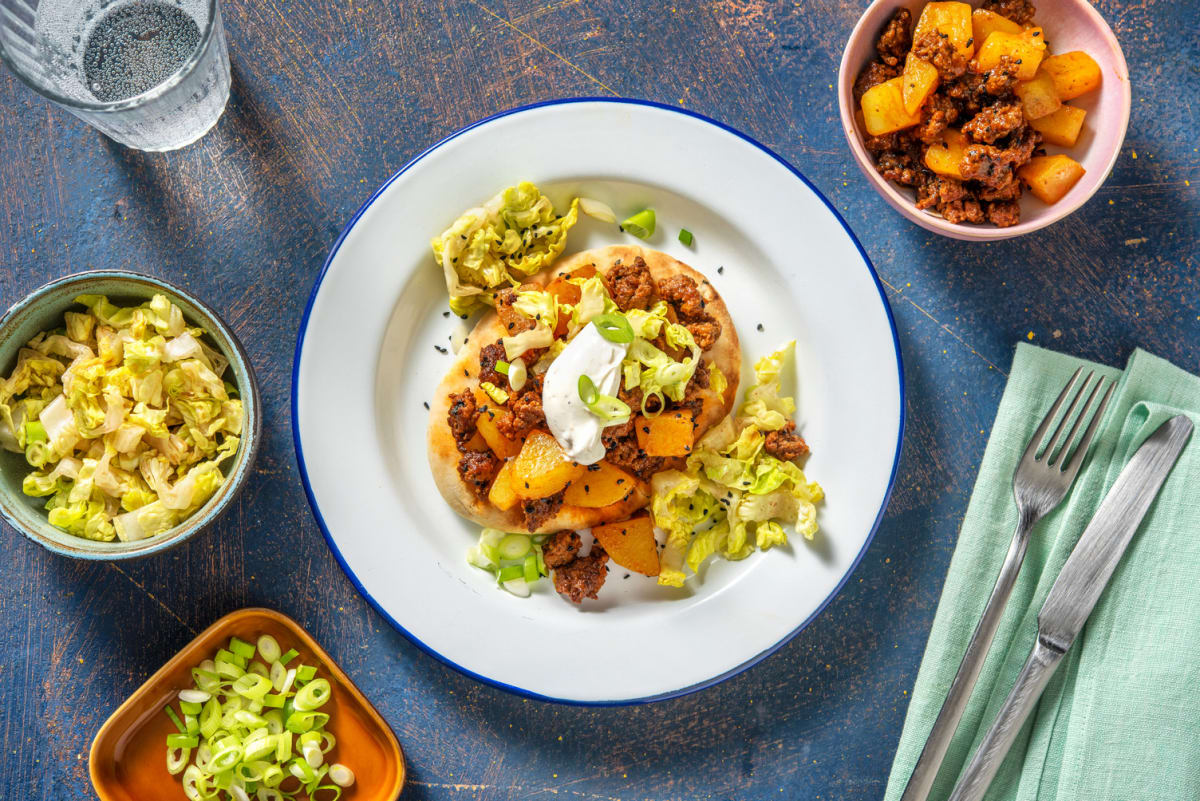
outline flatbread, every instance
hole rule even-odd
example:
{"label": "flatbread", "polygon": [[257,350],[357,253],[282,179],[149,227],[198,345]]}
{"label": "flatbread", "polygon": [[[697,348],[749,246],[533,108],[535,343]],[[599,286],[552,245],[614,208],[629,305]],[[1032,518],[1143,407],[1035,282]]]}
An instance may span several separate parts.
{"label": "flatbread", "polygon": [[[428,436],[429,460],[433,477],[444,499],[454,511],[480,525],[510,531],[526,531],[524,515],[519,504],[506,511],[475,495],[459,475],[457,468],[460,455],[447,421],[450,394],[478,387],[481,350],[507,334],[493,309],[480,319],[456,355],[455,361],[438,387],[431,402]],[[589,264],[605,275],[617,262],[631,262],[640,255],[657,283],[673,275],[684,274],[694,279],[704,299],[706,311],[721,324],[722,332],[716,343],[702,354],[704,359],[716,364],[727,378],[728,385],[718,402],[707,403],[697,420],[696,439],[733,410],[741,369],[740,347],[735,327],[725,304],[715,289],[700,272],[664,253],[633,246],[620,245],[582,252],[558,261],[552,269],[528,279],[525,283],[544,287],[554,278]],[[545,533],[582,528],[625,519],[649,502],[649,487],[639,486],[623,501],[603,508],[588,508],[564,505],[533,533]]]}

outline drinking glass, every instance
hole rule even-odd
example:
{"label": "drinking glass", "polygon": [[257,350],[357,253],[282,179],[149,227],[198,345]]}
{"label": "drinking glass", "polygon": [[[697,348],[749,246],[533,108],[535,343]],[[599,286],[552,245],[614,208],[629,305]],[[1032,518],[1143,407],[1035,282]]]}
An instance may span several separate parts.
{"label": "drinking glass", "polygon": [[0,0],[0,57],[24,83],[121,144],[142,150],[163,151],[184,147],[202,137],[220,118],[229,97],[230,67],[218,0]]}

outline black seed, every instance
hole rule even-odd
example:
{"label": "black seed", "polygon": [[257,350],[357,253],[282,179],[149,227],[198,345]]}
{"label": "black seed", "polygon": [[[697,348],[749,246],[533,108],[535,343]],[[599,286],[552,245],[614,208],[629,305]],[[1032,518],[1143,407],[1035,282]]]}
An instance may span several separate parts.
{"label": "black seed", "polygon": [[438,345],[434,345],[435,350],[439,352],[440,353],[444,354],[448,353],[448,350],[444,347]]}
{"label": "black seed", "polygon": [[444,318],[448,318],[450,315],[450,311],[445,311],[441,314]]}
{"label": "black seed", "polygon": [[425,409],[428,410],[430,409],[430,406],[428,402],[424,402],[423,404]]}
{"label": "black seed", "polygon": [[625,479],[621,478],[622,479],[618,479],[616,483],[619,485],[623,483],[624,483]]}
{"label": "black seed", "polygon": [[724,269],[723,265],[718,267],[718,272],[719,274],[723,274]]}
{"label": "black seed", "polygon": [[762,323],[758,323],[756,327],[759,332],[764,331],[764,327]]}

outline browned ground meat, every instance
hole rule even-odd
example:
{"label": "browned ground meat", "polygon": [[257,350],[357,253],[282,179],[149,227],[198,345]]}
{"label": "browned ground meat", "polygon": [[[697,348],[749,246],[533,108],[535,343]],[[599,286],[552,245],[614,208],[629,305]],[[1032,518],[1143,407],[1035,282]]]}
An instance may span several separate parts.
{"label": "browned ground meat", "polygon": [[853,88],[853,92],[856,103],[861,100],[862,95],[872,87],[885,82],[900,75],[900,68],[889,66],[878,61],[873,61],[860,73]]}
{"label": "browned ground meat", "polygon": [[[864,146],[874,159],[877,171],[883,178],[916,191],[916,207],[936,213],[952,223],[991,223],[1003,227],[1019,222],[1019,204],[1022,188],[1015,172],[1036,153],[1041,136],[1026,124],[1021,104],[1014,93],[1020,63],[1005,55],[994,68],[983,73],[959,54],[948,38],[933,30],[920,35],[912,44],[912,52],[938,68],[941,83],[922,106],[920,124],[893,133],[864,137]],[[898,57],[894,66],[882,58],[897,55],[894,46],[904,38],[901,23],[894,16],[876,42],[880,58],[864,67],[854,87],[857,100],[868,88],[898,75],[904,59]],[[968,143],[960,169],[964,180],[934,174],[924,162],[926,147],[940,142],[946,129],[959,126]],[[1032,20],[1033,9],[1027,0],[989,0],[984,6],[1026,25]]]}
{"label": "browned ground meat", "polygon": [[551,536],[542,546],[544,563],[549,568],[557,568],[567,564],[576,558],[582,545],[580,535],[573,531],[562,531]]}
{"label": "browned ground meat", "polygon": [[975,142],[991,144],[997,140],[1009,135],[1026,123],[1021,103],[1016,101],[997,101],[984,108],[962,127],[962,132]]}
{"label": "browned ground meat", "polygon": [[946,35],[934,30],[925,32],[914,41],[912,51],[914,55],[933,65],[938,70],[940,81],[949,82],[961,77],[967,70],[967,60],[949,39]]}
{"label": "browned ground meat", "polygon": [[522,502],[522,509],[525,519],[526,528],[530,531],[534,531],[547,519],[556,513],[562,506],[564,493],[560,492],[546,498],[526,500]]}
{"label": "browned ground meat", "polygon": [[935,94],[927,104],[921,123],[916,128],[916,136],[923,142],[927,144],[933,144],[941,142],[943,131],[958,119],[959,110],[952,100],[942,94]]}
{"label": "browned ground meat", "polygon": [[608,553],[596,542],[587,557],[579,557],[554,571],[553,577],[556,591],[566,596],[574,603],[579,603],[585,598],[595,599],[607,576]]}
{"label": "browned ground meat", "polygon": [[782,430],[768,432],[765,436],[764,449],[771,455],[781,460],[788,461],[796,461],[809,454],[809,449],[803,438],[795,433],[795,422],[789,421]]}
{"label": "browned ground meat", "polygon": [[[617,426],[606,428],[602,433],[602,442],[606,449],[606,461],[631,472],[644,480],[648,480],[650,476],[661,468],[663,461],[661,457],[649,456],[639,447],[633,427],[632,421],[625,426]],[[620,429],[627,429],[619,434]]]}
{"label": "browned ground meat", "polygon": [[912,26],[911,12],[906,8],[900,8],[891,17],[876,44],[876,50],[881,62],[892,67],[902,66],[908,52],[912,46],[911,30]]}
{"label": "browned ground meat", "polygon": [[608,273],[603,276],[603,280],[612,299],[623,312],[632,309],[646,309],[656,290],[655,283],[645,262],[640,256],[631,263],[616,263]]}
{"label": "browned ground meat", "polygon": [[1006,97],[1011,95],[1018,81],[1020,61],[1009,55],[1002,55],[997,65],[983,75],[983,90],[991,95],[998,97]]}
{"label": "browned ground meat", "polygon": [[1035,6],[1028,0],[985,0],[980,8],[996,13],[1024,26],[1032,24],[1035,12]]}
{"label": "browned ground meat", "polygon": [[1020,209],[1017,201],[998,201],[985,204],[987,219],[998,227],[1007,227],[1017,224],[1020,218]]}
{"label": "browned ground meat", "polygon": [[499,386],[507,386],[502,381],[506,378],[501,374],[495,371],[497,361],[506,360],[506,352],[500,340],[481,349],[480,356],[480,364],[479,381],[484,382],[489,382]]}
{"label": "browned ground meat", "polygon": [[480,497],[486,497],[490,483],[500,466],[500,462],[491,451],[465,451],[459,460],[458,471],[463,481]]}
{"label": "browned ground meat", "polygon": [[469,389],[459,393],[451,393],[449,397],[450,403],[447,416],[448,425],[460,450],[469,439],[476,433],[476,422],[479,412],[474,394]]}
{"label": "browned ground meat", "polygon": [[721,325],[705,309],[705,302],[695,281],[687,275],[672,275],[659,284],[659,293],[674,310],[680,321],[692,334],[698,347],[702,350],[706,350],[714,345],[721,333]]}
{"label": "browned ground meat", "polygon": [[519,439],[526,435],[531,429],[545,422],[545,417],[542,405],[540,382],[535,382],[530,388],[510,397],[506,411],[496,419],[497,428],[509,439]]}

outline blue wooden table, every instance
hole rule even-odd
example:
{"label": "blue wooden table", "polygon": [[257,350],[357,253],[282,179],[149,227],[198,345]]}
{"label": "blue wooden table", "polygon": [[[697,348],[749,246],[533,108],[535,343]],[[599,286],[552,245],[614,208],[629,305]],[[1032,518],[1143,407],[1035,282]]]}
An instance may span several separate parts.
{"label": "blue wooden table", "polygon": [[[234,73],[232,103],[216,129],[195,146],[164,156],[119,148],[0,72],[0,302],[6,306],[47,279],[85,268],[127,267],[180,281],[223,313],[251,354],[265,395],[264,443],[253,481],[215,530],[170,553],[131,564],[88,564],[57,558],[4,527],[0,584],[0,801],[91,798],[86,754],[95,729],[125,697],[193,635],[226,612],[249,605],[270,606],[295,617],[327,647],[394,727],[410,760],[408,799],[569,799],[583,801],[694,799],[875,799],[881,795],[934,608],[1015,344],[1023,339],[1118,365],[1137,344],[1192,370],[1200,369],[1200,136],[1200,29],[1189,3],[1097,2],[1124,45],[1133,82],[1133,116],[1116,170],[1093,200],[1070,220],[1019,240],[980,246],[945,240],[903,221],[859,178],[841,135],[833,86],[843,42],[865,4],[862,0],[726,1],[627,4],[606,0],[441,0],[436,4],[348,0],[230,0],[224,9]],[[289,382],[298,322],[314,278],[340,229],[374,188],[428,144],[485,115],[526,102],[578,95],[624,95],[683,105],[739,127],[792,161],[833,201],[859,236],[885,284],[899,328],[909,387],[907,440],[892,504],[870,550],[841,595],[790,644],[755,668],[715,688],[674,701],[633,708],[583,709],[528,701],[472,682],[420,652],[367,607],[333,560],[303,498],[290,436]]]}

